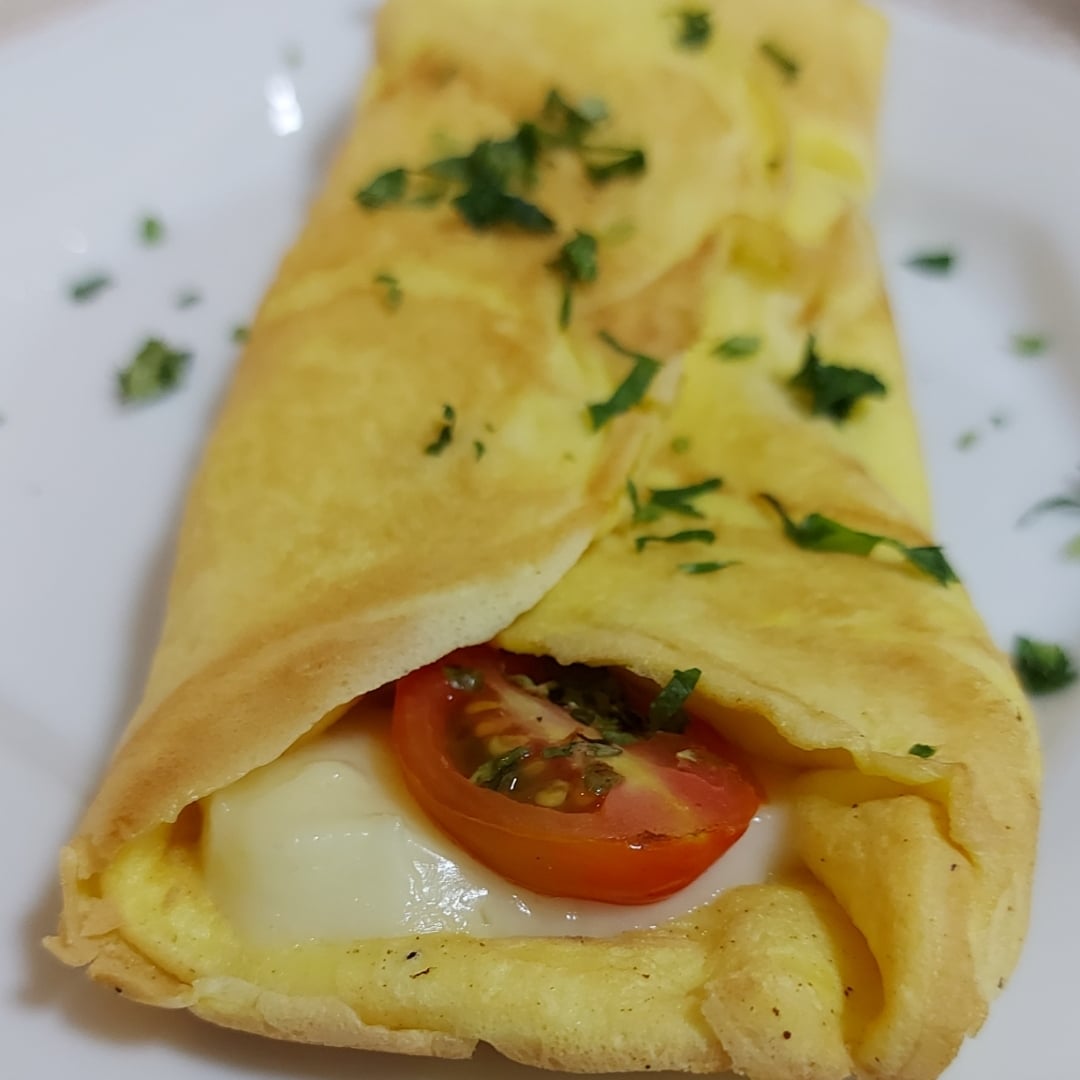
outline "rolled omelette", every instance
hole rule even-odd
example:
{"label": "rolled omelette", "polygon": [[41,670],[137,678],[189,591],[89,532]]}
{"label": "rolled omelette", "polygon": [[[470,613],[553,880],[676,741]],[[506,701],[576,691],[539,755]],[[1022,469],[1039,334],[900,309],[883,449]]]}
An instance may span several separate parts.
{"label": "rolled omelette", "polygon": [[[1026,921],[1037,812],[1038,759],[1030,713],[959,585],[941,585],[889,550],[860,555],[800,547],[785,526],[813,513],[918,550],[928,548],[926,494],[900,361],[871,242],[855,208],[871,177],[871,129],[883,36],[879,18],[852,2],[714,4],[706,49],[682,49],[667,5],[408,1],[383,9],[377,57],[354,132],[266,300],[188,502],[164,632],[143,702],[61,864],[65,908],[52,950],[130,997],[274,1037],[457,1058],[485,1040],[516,1061],[578,1071],[729,1069],[755,1077],[936,1077],[977,1025],[1014,964]],[[205,832],[215,801],[317,745],[399,678],[460,648],[492,640],[509,651],[622,670],[662,685],[675,669],[701,669],[689,707],[755,760],[786,770],[790,856],[768,880],[731,889],[654,926],[587,938],[434,932],[264,943],[228,914],[213,889]],[[469,229],[447,204],[359,210],[352,196],[375,176],[460,154],[536,115],[553,88],[569,103],[603,98],[610,144],[644,148],[647,169],[594,186],[565,150],[545,159],[534,202],[559,224],[553,233]],[[813,332],[821,354],[875,373],[888,392],[860,402],[843,423],[814,414],[791,381]],[[644,546],[624,490],[666,490],[721,478],[694,506],[713,539]],[[585,405],[609,399],[629,365],[608,339],[667,362],[645,397],[596,431]],[[548,265],[574,229],[600,236],[597,281],[574,291],[572,321],[560,327],[563,284]],[[753,355],[729,362],[720,346],[738,336],[759,342]],[[711,574],[683,572],[708,560],[730,564]]]}

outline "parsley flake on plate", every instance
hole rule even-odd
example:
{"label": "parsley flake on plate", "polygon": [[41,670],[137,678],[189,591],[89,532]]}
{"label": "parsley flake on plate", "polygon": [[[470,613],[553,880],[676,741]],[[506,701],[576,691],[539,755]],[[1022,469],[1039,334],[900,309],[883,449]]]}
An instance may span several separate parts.
{"label": "parsley flake on plate", "polygon": [[77,303],[86,303],[96,298],[102,291],[113,286],[113,279],[107,273],[98,271],[87,275],[71,284],[68,291],[70,299]]}
{"label": "parsley flake on plate", "polygon": [[442,410],[442,423],[435,439],[424,448],[424,453],[429,456],[439,456],[453,440],[456,418],[456,411],[452,405],[444,404]]}
{"label": "parsley flake on plate", "polygon": [[826,415],[838,423],[848,419],[854,408],[863,397],[879,397],[887,395],[887,387],[875,374],[856,368],[823,363],[817,353],[815,337],[808,337],[802,369],[790,379],[789,385],[807,394],[812,415]]}
{"label": "parsley flake on plate", "polygon": [[177,294],[175,303],[177,308],[181,310],[185,310],[198,305],[202,300],[202,294],[195,289],[190,288],[181,291]]}
{"label": "parsley flake on plate", "polygon": [[617,416],[630,410],[643,400],[652,382],[662,367],[660,361],[627,348],[619,343],[610,333],[604,331],[598,336],[611,348],[635,362],[630,373],[607,401],[588,405],[588,411],[594,431],[599,430]]}
{"label": "parsley flake on plate", "polygon": [[547,265],[563,279],[563,295],[560,310],[559,324],[562,329],[568,328],[572,315],[573,290],[576,285],[594,282],[598,275],[597,250],[597,240],[593,235],[578,230],[573,238],[565,243],[560,250],[557,258]]}
{"label": "parsley flake on plate", "polygon": [[926,251],[914,254],[907,260],[906,265],[910,268],[929,275],[942,276],[948,275],[954,268],[958,260],[956,254],[946,249]]}
{"label": "parsley flake on plate", "polygon": [[234,344],[245,344],[250,340],[251,334],[250,326],[239,324],[233,327],[230,335],[231,339]]}
{"label": "parsley flake on plate", "polygon": [[713,348],[712,355],[724,360],[741,360],[749,358],[757,354],[761,347],[762,341],[759,335],[734,335],[723,340]]}
{"label": "parsley flake on plate", "polygon": [[692,668],[683,671],[675,670],[670,680],[660,691],[649,707],[649,727],[652,732],[662,731],[680,733],[684,730],[688,719],[683,707],[695,688],[701,676],[700,669]]}
{"label": "parsley flake on plate", "polygon": [[708,43],[712,34],[711,16],[708,10],[688,10],[675,13],[680,22],[679,30],[676,43],[679,47],[689,51],[695,51],[703,49]]}
{"label": "parsley flake on plate", "polygon": [[907,754],[924,759],[928,759],[932,757],[936,754],[937,748],[930,745],[920,743],[916,743],[910,747]]}
{"label": "parsley flake on plate", "polygon": [[158,216],[146,215],[139,221],[139,235],[144,246],[156,246],[163,242],[166,232],[164,224]]}
{"label": "parsley flake on plate", "polygon": [[1072,660],[1060,645],[1038,641],[1020,635],[1015,639],[1013,657],[1014,665],[1021,682],[1031,695],[1044,695],[1062,689],[1076,681],[1078,674]]}
{"label": "parsley flake on plate", "polygon": [[794,82],[800,74],[801,66],[794,58],[773,41],[764,41],[759,46],[761,54],[773,64],[787,82]]}
{"label": "parsley flake on plate", "polygon": [[1026,358],[1032,358],[1044,355],[1049,347],[1049,341],[1045,336],[1036,334],[1022,333],[1013,335],[1012,340],[1012,351],[1018,356]]}
{"label": "parsley flake on plate", "polygon": [[636,537],[634,543],[636,552],[640,553],[651,543],[675,544],[697,542],[712,544],[716,538],[715,531],[707,529],[684,530],[667,536],[647,535]]}
{"label": "parsley flake on plate", "polygon": [[771,495],[763,494],[762,498],[780,515],[786,536],[801,548],[822,552],[841,553],[867,557],[881,544],[898,551],[912,567],[944,586],[959,580],[939,546],[911,547],[893,538],[856,530],[818,513],[811,513],[799,523],[790,518],[779,501]]}
{"label": "parsley flake on plate", "polygon": [[160,339],[152,338],[146,341],[129,365],[117,373],[119,395],[122,402],[131,403],[152,401],[168,394],[179,386],[190,362],[191,353],[172,348]]}

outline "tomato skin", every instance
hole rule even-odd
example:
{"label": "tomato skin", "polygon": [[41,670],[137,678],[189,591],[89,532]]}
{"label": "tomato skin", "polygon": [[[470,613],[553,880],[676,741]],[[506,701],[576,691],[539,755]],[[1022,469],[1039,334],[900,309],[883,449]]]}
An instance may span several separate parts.
{"label": "tomato skin", "polygon": [[[448,720],[477,696],[513,702],[523,694],[507,682],[499,653],[487,647],[459,651],[398,681],[393,720],[393,740],[408,790],[433,821],[481,862],[516,883],[542,894],[628,905],[653,903],[683,888],[701,874],[742,835],[761,802],[760,792],[719,737],[702,723],[692,723],[684,735],[658,734],[627,747],[617,761],[630,777],[612,789],[595,812],[571,813],[519,801],[471,781],[454,763],[448,737]],[[446,665],[458,665],[482,672],[486,687],[476,694],[451,688],[445,677]],[[573,723],[559,707],[530,696],[528,711],[542,713],[554,710],[562,724]],[[688,764],[674,755],[693,746],[695,760]]]}

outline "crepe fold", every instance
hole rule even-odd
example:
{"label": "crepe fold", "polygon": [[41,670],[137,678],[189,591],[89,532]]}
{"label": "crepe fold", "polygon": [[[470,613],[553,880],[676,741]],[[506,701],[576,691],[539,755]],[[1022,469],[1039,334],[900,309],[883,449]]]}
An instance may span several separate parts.
{"label": "crepe fold", "polygon": [[[142,703],[60,865],[65,905],[52,951],[131,997],[276,1038],[461,1058],[483,1040],[517,1061],[575,1071],[736,1069],[758,1080],[936,1077],[1012,970],[1026,924],[1037,814],[1038,756],[1031,714],[960,586],[943,587],[894,558],[802,550],[761,495],[773,495],[795,520],[813,512],[915,546],[929,544],[926,491],[901,363],[871,239],[857,211],[872,176],[872,129],[884,37],[879,16],[848,0],[713,4],[709,50],[680,50],[669,4],[607,0],[392,0],[380,15],[377,59],[356,123],[305,228],[266,298],[188,499],[164,631]],[[215,908],[201,879],[198,803],[330,724],[356,699],[457,648],[493,639],[507,649],[626,669],[663,683],[674,667],[702,669],[692,707],[753,754],[799,770],[792,841],[800,868],[770,882],[732,890],[682,919],[612,939],[482,939],[446,934],[277,948],[254,945]],[[507,136],[555,88],[569,101],[604,98],[612,143],[646,148],[647,172],[594,188],[569,154],[555,154],[539,176],[534,198],[559,224],[552,236],[469,229],[449,205],[360,210],[352,195],[375,175]],[[724,485],[698,501],[714,543],[639,550],[623,487],[668,488],[718,475]],[[790,382],[812,331],[824,356],[875,372],[889,389],[840,424],[812,414]],[[668,362],[649,399],[596,432],[584,404],[607,399],[629,365],[597,332]],[[547,265],[576,228],[601,237],[601,276],[577,295],[570,329],[559,330],[560,281]],[[738,334],[761,339],[757,355],[733,363],[716,357],[716,343]],[[735,563],[712,575],[680,572],[694,558]],[[798,66],[798,80],[774,62],[777,53]]]}

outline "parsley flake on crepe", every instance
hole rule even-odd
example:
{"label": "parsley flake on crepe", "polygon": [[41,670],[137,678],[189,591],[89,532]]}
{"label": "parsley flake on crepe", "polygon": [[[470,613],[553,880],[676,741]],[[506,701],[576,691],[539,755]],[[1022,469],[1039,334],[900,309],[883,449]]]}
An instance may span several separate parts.
{"label": "parsley flake on crepe", "polygon": [[69,288],[69,296],[75,303],[85,303],[94,299],[104,290],[113,286],[114,282],[110,276],[103,272],[96,272],[86,276],[71,284]]}
{"label": "parsley flake on crepe", "polygon": [[667,536],[647,535],[637,537],[634,542],[636,552],[642,552],[648,544],[653,543],[675,544],[680,543],[700,542],[710,544],[715,542],[716,536],[714,531],[706,529],[697,529],[693,530],[685,530]]}
{"label": "parsley flake on crepe", "polygon": [[628,479],[627,488],[633,510],[633,523],[647,523],[655,521],[665,513],[669,513],[703,519],[704,514],[693,504],[693,500],[705,494],[719,489],[723,482],[721,478],[715,477],[685,487],[669,489],[651,489],[647,502],[641,503],[637,489],[633,482]]}
{"label": "parsley flake on crepe", "polygon": [[1078,674],[1072,660],[1062,647],[1056,644],[1041,642],[1019,635],[1015,641],[1013,657],[1014,665],[1023,687],[1032,695],[1043,695],[1062,689],[1076,681]]}
{"label": "parsley flake on crepe", "polygon": [[907,754],[924,759],[928,759],[932,757],[936,754],[937,748],[926,744],[916,743],[910,747]]}
{"label": "parsley flake on crepe", "polygon": [[176,389],[182,380],[191,358],[191,353],[171,348],[160,339],[152,338],[146,341],[129,365],[117,373],[120,400],[125,403],[145,402],[157,399]]}
{"label": "parsley flake on crepe", "polygon": [[594,147],[582,147],[580,152],[584,161],[586,174],[592,183],[601,185],[619,177],[632,177],[642,174],[646,168],[647,161],[644,151],[638,148]]}
{"label": "parsley flake on crepe", "polygon": [[691,441],[689,437],[685,436],[677,436],[671,440],[670,448],[674,454],[685,454],[691,449]]}
{"label": "parsley flake on crepe", "polygon": [[760,337],[755,335],[735,335],[722,340],[712,351],[712,355],[724,360],[740,360],[749,358],[757,354],[762,344]]}
{"label": "parsley flake on crepe", "polygon": [[356,201],[362,206],[368,209],[374,209],[400,202],[404,199],[408,181],[407,171],[400,167],[385,171],[377,176],[355,195]]}
{"label": "parsley flake on crepe", "polygon": [[787,82],[793,82],[798,78],[801,68],[799,63],[789,54],[774,42],[770,41],[761,42],[760,50],[763,56],[773,64]]}
{"label": "parsley flake on crepe", "polygon": [[695,562],[679,564],[678,569],[682,572],[689,575],[702,575],[714,573],[740,564],[734,560],[726,561],[713,561]]}
{"label": "parsley flake on crepe", "polygon": [[959,580],[940,547],[934,546],[911,547],[893,538],[852,529],[834,520],[817,513],[810,514],[799,523],[790,518],[779,501],[771,495],[763,494],[764,498],[780,517],[787,537],[802,548],[822,552],[843,553],[867,557],[881,544],[898,551],[911,566],[944,586]]}
{"label": "parsley flake on crepe", "polygon": [[382,271],[374,277],[373,282],[384,288],[384,305],[393,312],[399,308],[404,297],[404,293],[396,276]]}
{"label": "parsley flake on crepe", "polygon": [[564,244],[555,260],[547,265],[563,279],[563,296],[560,311],[559,324],[562,329],[567,328],[571,320],[573,289],[575,285],[594,282],[598,275],[597,250],[597,242],[594,236],[579,230],[571,240]]}
{"label": "parsley flake on crepe", "polygon": [[453,440],[456,417],[456,412],[453,406],[449,404],[444,404],[442,410],[442,423],[435,439],[425,447],[424,453],[430,456],[439,456]]}
{"label": "parsley flake on crepe", "polygon": [[662,367],[659,360],[623,347],[608,331],[602,331],[599,336],[611,348],[634,361],[634,365],[630,373],[607,401],[588,405],[588,410],[594,431],[599,430],[617,416],[630,410],[643,400],[652,382]]}
{"label": "parsley flake on crepe", "polygon": [[957,256],[949,250],[942,249],[938,250],[921,252],[910,257],[905,264],[910,268],[930,275],[945,276],[952,271],[957,261]]}
{"label": "parsley flake on crepe", "polygon": [[790,386],[807,393],[812,415],[827,415],[837,422],[846,420],[861,399],[868,396],[880,397],[887,395],[887,387],[875,374],[856,368],[823,363],[817,352],[815,339],[812,334],[808,339],[805,351],[803,367],[790,381]]}
{"label": "parsley flake on crepe", "polygon": [[691,51],[696,51],[705,47],[711,38],[712,33],[711,16],[707,10],[684,10],[676,13],[677,18],[681,21],[676,43],[679,47]]}
{"label": "parsley flake on crepe", "polygon": [[692,668],[683,671],[675,670],[670,680],[660,691],[649,707],[649,723],[651,732],[662,731],[680,733],[684,730],[688,719],[683,707],[699,681],[701,674],[700,669]]}

